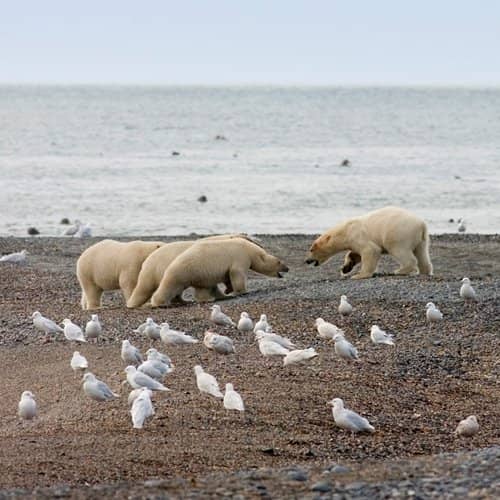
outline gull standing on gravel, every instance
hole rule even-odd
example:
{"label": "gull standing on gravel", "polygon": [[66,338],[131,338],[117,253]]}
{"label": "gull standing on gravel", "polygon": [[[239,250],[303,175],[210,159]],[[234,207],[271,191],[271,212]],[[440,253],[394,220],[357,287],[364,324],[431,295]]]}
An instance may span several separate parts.
{"label": "gull standing on gravel", "polygon": [[313,347],[308,348],[300,350],[295,350],[288,352],[284,358],[284,366],[291,364],[298,364],[318,356],[318,354]]}
{"label": "gull standing on gravel", "polygon": [[36,311],[32,314],[33,324],[38,330],[43,331],[46,335],[58,333],[63,333],[63,329],[53,321],[41,315],[40,311]]}
{"label": "gull standing on gravel", "polygon": [[162,323],[160,333],[161,341],[166,344],[175,345],[191,344],[198,343],[198,339],[195,338],[181,331],[171,330],[168,323]]}
{"label": "gull standing on gravel", "polygon": [[24,391],[21,396],[21,398],[18,404],[18,414],[22,419],[26,420],[30,420],[37,416],[37,405],[33,393],[29,391]]}
{"label": "gull standing on gravel", "polygon": [[91,320],[88,321],[85,328],[85,334],[88,339],[96,339],[97,342],[102,332],[102,328],[97,314],[91,314]]}
{"label": "gull standing on gravel", "polygon": [[152,318],[148,317],[146,320],[145,328],[144,328],[143,332],[146,336],[152,340],[160,340],[160,333],[161,327],[157,324],[154,322]]}
{"label": "gull standing on gravel", "polygon": [[236,410],[242,412],[245,410],[244,404],[242,399],[239,393],[234,390],[233,384],[227,383],[226,385],[223,403],[225,408],[228,410]]}
{"label": "gull standing on gravel", "polygon": [[208,349],[213,350],[218,353],[225,355],[235,353],[234,344],[232,339],[226,336],[220,335],[206,330],[203,343]]}
{"label": "gull standing on gravel", "polygon": [[371,325],[370,335],[371,339],[374,344],[385,344],[393,346],[394,344],[393,335],[389,334],[383,330],[382,330],[376,325]]}
{"label": "gull standing on gravel", "polygon": [[344,334],[343,330],[342,330],[335,325],[331,323],[327,322],[322,318],[317,318],[315,321],[315,325],[317,329],[319,337],[326,339],[332,339],[337,334]]}
{"label": "gull standing on gravel", "polygon": [[428,322],[432,324],[432,323],[441,321],[443,319],[443,315],[437,307],[431,302],[430,302],[426,304],[426,318]]}
{"label": "gull standing on gravel", "polygon": [[73,323],[70,319],[66,318],[62,322],[64,326],[64,335],[67,340],[86,343],[87,342],[85,338],[81,328],[77,325]]}
{"label": "gull standing on gravel", "polygon": [[471,415],[465,419],[460,422],[454,432],[456,435],[461,436],[469,437],[475,435],[479,430],[479,426],[476,415]]}
{"label": "gull standing on gravel", "polygon": [[334,421],[340,427],[353,433],[360,432],[369,432],[371,433],[375,431],[374,427],[370,424],[368,420],[351,410],[344,408],[343,400],[339,398],[335,398],[327,403],[333,406],[332,410]]}
{"label": "gull standing on gravel", "polygon": [[119,397],[119,395],[112,392],[108,385],[95,377],[95,375],[89,372],[86,372],[83,377],[83,389],[84,393],[92,399],[96,401],[107,401],[112,400]]}
{"label": "gull standing on gravel", "polygon": [[146,374],[142,372],[137,370],[135,366],[131,365],[126,367],[125,371],[127,380],[130,385],[135,389],[145,387],[154,391],[171,391],[162,384]]}
{"label": "gull standing on gravel", "polygon": [[290,351],[278,343],[277,343],[264,337],[258,340],[259,349],[262,355],[266,357],[275,356],[286,356]]}
{"label": "gull standing on gravel", "polygon": [[238,330],[239,330],[243,332],[252,332],[254,327],[252,319],[249,316],[247,312],[242,312],[237,326]]}
{"label": "gull standing on gravel", "polygon": [[340,299],[340,305],[339,303],[338,309],[339,313],[343,316],[347,316],[351,314],[353,310],[353,309],[352,305],[348,302],[346,295],[342,295]]}
{"label": "gull standing on gravel", "polygon": [[91,226],[87,223],[85,224],[81,224],[77,231],[73,236],[79,238],[84,238],[91,237],[92,235],[92,231]]}
{"label": "gull standing on gravel", "polygon": [[462,279],[462,284],[460,290],[460,297],[464,299],[465,300],[476,300],[476,294],[474,289],[471,284],[470,280],[467,276]]}
{"label": "gull standing on gravel", "polygon": [[166,365],[170,368],[172,369],[173,368],[173,364],[170,357],[167,355],[158,351],[158,350],[154,348],[151,348],[146,351],[147,359],[149,360],[153,360],[161,362]]}
{"label": "gull standing on gravel", "polygon": [[131,411],[131,415],[133,424],[133,428],[138,429],[142,429],[146,419],[154,415],[154,409],[151,401],[152,391],[146,388],[141,388],[140,393],[133,401]]}
{"label": "gull standing on gravel", "polygon": [[121,357],[124,362],[128,364],[138,365],[143,362],[143,358],[141,354],[139,349],[132,345],[129,340],[123,340],[121,350]]}
{"label": "gull standing on gravel", "polygon": [[153,319],[148,317],[145,322],[139,325],[139,327],[134,330],[133,329],[134,333],[144,334],[144,331],[146,327],[148,324],[148,320],[152,320],[151,321],[154,325],[158,326],[154,321]]}
{"label": "gull standing on gravel", "polygon": [[218,325],[223,326],[237,326],[232,319],[221,311],[221,309],[219,305],[216,304],[211,307],[211,313],[210,317],[211,321]]}
{"label": "gull standing on gravel", "polygon": [[21,250],[20,252],[16,252],[9,254],[4,255],[0,257],[0,262],[19,263],[23,263],[26,261],[26,257],[28,253],[26,250]]}
{"label": "gull standing on gravel", "polygon": [[205,372],[199,364],[194,367],[194,371],[196,375],[196,380],[197,386],[200,392],[208,394],[217,398],[223,398],[224,396],[221,392],[217,381],[215,377]]}
{"label": "gull standing on gravel", "polygon": [[257,333],[259,330],[264,332],[271,331],[272,329],[269,323],[268,323],[266,314],[261,314],[259,321],[255,324],[254,329],[254,333]]}
{"label": "gull standing on gravel", "polygon": [[82,224],[80,220],[76,219],[74,225],[71,226],[67,228],[63,231],[62,236],[73,236],[77,233],[80,228],[80,227]]}
{"label": "gull standing on gravel", "polygon": [[160,361],[156,360],[150,360],[148,359],[139,365],[138,370],[144,373],[157,380],[161,381],[171,370],[168,365],[165,364]]}
{"label": "gull standing on gravel", "polygon": [[358,351],[350,342],[345,339],[344,335],[338,334],[334,337],[335,347],[335,352],[341,357],[345,359],[350,360],[359,361]]}
{"label": "gull standing on gravel", "polygon": [[71,367],[75,373],[75,374],[81,371],[85,371],[88,367],[88,362],[86,358],[77,351],[75,351],[71,359],[70,364]]}
{"label": "gull standing on gravel", "polygon": [[258,341],[263,340],[270,341],[278,344],[284,347],[289,350],[295,349],[295,344],[292,343],[290,339],[279,335],[274,333],[270,333],[262,331],[256,331],[255,337]]}

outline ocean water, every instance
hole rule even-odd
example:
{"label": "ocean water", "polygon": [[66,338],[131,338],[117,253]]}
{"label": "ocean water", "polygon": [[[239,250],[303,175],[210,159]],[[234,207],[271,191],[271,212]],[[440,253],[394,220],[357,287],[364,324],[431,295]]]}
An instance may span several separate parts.
{"label": "ocean water", "polygon": [[[465,218],[468,232],[500,233],[500,89],[433,88],[169,87],[100,86],[0,86],[0,235],[25,235],[28,226],[36,226],[43,235],[59,235],[65,227],[58,224],[62,216],[89,222],[95,235],[164,235],[242,231],[253,233],[321,232],[345,218],[390,204],[403,206],[425,217],[432,233],[456,232],[458,224],[447,221]],[[196,201],[201,194],[207,196],[207,204]],[[347,157],[350,167],[339,165]],[[221,134],[227,140],[215,140]]]}

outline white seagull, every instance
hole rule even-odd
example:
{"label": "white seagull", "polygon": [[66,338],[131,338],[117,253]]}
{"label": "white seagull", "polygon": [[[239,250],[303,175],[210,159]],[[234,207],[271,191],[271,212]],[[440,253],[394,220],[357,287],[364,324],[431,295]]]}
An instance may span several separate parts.
{"label": "white seagull", "polygon": [[216,305],[211,306],[211,313],[210,317],[211,321],[218,325],[223,326],[236,326],[233,320],[228,316],[222,312],[219,305],[215,304]]}
{"label": "white seagull", "polygon": [[339,303],[338,309],[339,313],[343,316],[347,316],[351,314],[353,310],[353,309],[352,305],[348,302],[347,297],[343,294],[340,299],[340,305]]}
{"label": "white seagull", "polygon": [[160,333],[161,341],[166,344],[175,345],[191,344],[198,343],[197,339],[181,331],[171,330],[168,323],[162,323]]}
{"label": "white seagull", "polygon": [[233,384],[227,383],[226,385],[223,403],[225,408],[228,410],[236,410],[242,412],[245,410],[244,404],[242,399],[239,393],[234,390]]}
{"label": "white seagull", "polygon": [[247,312],[242,312],[239,320],[237,326],[238,330],[242,331],[243,332],[252,332],[254,327],[252,319],[249,316]]}
{"label": "white seagull", "polygon": [[142,372],[137,370],[135,366],[131,365],[126,367],[125,371],[127,380],[133,389],[137,389],[143,387],[145,387],[154,391],[171,391],[169,389],[159,382],[146,374]]}
{"label": "white seagull", "polygon": [[28,253],[26,250],[22,250],[19,252],[17,252],[9,254],[4,255],[0,257],[0,262],[19,263],[23,263],[26,261],[26,257]]}
{"label": "white seagull", "polygon": [[344,336],[338,333],[334,338],[335,346],[335,352],[341,357],[348,360],[352,360],[357,361],[359,360],[358,351],[350,342],[346,340]]}
{"label": "white seagull", "polygon": [[475,435],[479,430],[479,424],[475,415],[471,415],[465,419],[460,422],[454,432],[456,435],[461,436],[469,437]]}
{"label": "white seagull", "polygon": [[70,365],[74,372],[77,373],[80,371],[85,371],[88,367],[88,362],[86,358],[77,351],[76,350],[73,354],[72,359],[71,357]]}
{"label": "white seagull", "polygon": [[154,415],[154,409],[151,401],[152,391],[146,388],[142,388],[141,391],[133,401],[131,411],[131,415],[133,424],[133,428],[138,429],[142,429],[146,419]]}
{"label": "white seagull", "polygon": [[371,339],[374,344],[385,344],[393,346],[394,344],[393,335],[389,334],[383,330],[382,330],[376,325],[371,325],[370,335]]}
{"label": "white seagull", "polygon": [[124,362],[128,364],[138,365],[143,362],[143,358],[138,348],[132,345],[129,340],[123,340],[121,350],[121,357]]}
{"label": "white seagull", "polygon": [[426,318],[429,323],[439,322],[443,319],[443,315],[437,307],[431,302],[430,302],[426,304]]}
{"label": "white seagull", "polygon": [[194,371],[196,375],[196,380],[197,386],[200,392],[208,394],[217,398],[223,398],[224,396],[221,392],[217,381],[215,377],[205,372],[199,364],[194,367]]}
{"label": "white seagull", "polygon": [[157,324],[154,322],[152,318],[148,317],[146,321],[144,329],[142,333],[146,335],[149,338],[153,340],[159,340],[160,338],[160,333],[161,327]]}
{"label": "white seagull", "polygon": [[32,314],[33,324],[38,330],[43,331],[46,335],[50,334],[59,333],[63,333],[63,329],[53,321],[41,315],[40,311],[36,311]]}
{"label": "white seagull", "polygon": [[85,328],[85,334],[88,339],[94,339],[98,340],[98,338],[102,332],[102,328],[97,314],[91,314],[91,320],[88,321]]}
{"label": "white seagull", "polygon": [[30,420],[37,416],[37,405],[33,393],[29,391],[24,391],[21,396],[21,398],[18,404],[18,414],[22,419],[26,420]]}
{"label": "white seagull", "polygon": [[257,331],[265,331],[263,332],[271,331],[272,329],[269,323],[268,323],[266,314],[261,314],[259,321],[255,324],[254,329],[254,333],[257,333]]}
{"label": "white seagull", "polygon": [[66,318],[62,322],[64,326],[64,335],[67,340],[79,342],[87,342],[85,338],[81,328],[77,325],[73,323],[70,319]]}
{"label": "white seagull", "polygon": [[335,423],[340,427],[353,433],[360,432],[369,432],[371,433],[375,431],[374,427],[370,424],[368,420],[353,411],[344,408],[343,400],[338,397],[327,403],[333,406],[332,411]]}
{"label": "white seagull", "polygon": [[119,397],[119,395],[112,392],[108,385],[95,377],[95,375],[89,372],[86,372],[83,377],[83,389],[84,393],[92,399],[96,401],[108,401],[113,399]]}
{"label": "white seagull", "polygon": [[270,341],[278,344],[284,347],[289,350],[295,349],[295,344],[293,344],[289,338],[281,336],[277,334],[265,332],[260,330],[256,332],[255,337],[258,341],[263,340]]}
{"label": "white seagull", "polygon": [[460,290],[460,297],[466,300],[476,300],[476,294],[474,289],[471,284],[470,280],[467,276],[462,279],[462,284]]}
{"label": "white seagull", "polygon": [[335,325],[331,323],[327,322],[322,318],[317,318],[315,321],[315,325],[317,329],[319,337],[326,339],[332,339],[337,334],[344,334],[343,330],[342,330]]}
{"label": "white seagull", "polygon": [[208,349],[213,350],[217,353],[225,355],[235,353],[234,344],[232,339],[226,336],[220,335],[206,330],[203,343]]}
{"label": "white seagull", "polygon": [[318,356],[318,354],[313,347],[305,349],[289,351],[284,358],[284,366],[291,364],[298,364]]}

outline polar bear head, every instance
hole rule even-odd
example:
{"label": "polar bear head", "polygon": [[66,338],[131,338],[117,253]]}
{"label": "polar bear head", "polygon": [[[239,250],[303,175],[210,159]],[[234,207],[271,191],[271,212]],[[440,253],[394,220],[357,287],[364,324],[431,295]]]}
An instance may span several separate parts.
{"label": "polar bear head", "polygon": [[310,248],[305,260],[306,264],[314,264],[315,267],[325,262],[337,252],[341,251],[340,245],[337,245],[336,239],[332,234],[325,233],[317,238],[313,243]]}
{"label": "polar bear head", "polygon": [[250,269],[262,274],[272,277],[284,278],[283,277],[282,273],[288,272],[289,269],[281,260],[274,256],[269,254],[263,250],[259,247],[256,248],[260,248],[251,259],[251,264]]}

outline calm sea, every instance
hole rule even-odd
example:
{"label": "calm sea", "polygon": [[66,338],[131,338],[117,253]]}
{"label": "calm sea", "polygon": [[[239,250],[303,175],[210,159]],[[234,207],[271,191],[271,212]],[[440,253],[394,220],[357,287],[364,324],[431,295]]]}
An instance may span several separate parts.
{"label": "calm sea", "polygon": [[[79,219],[92,225],[94,235],[161,235],[239,231],[258,233],[321,232],[344,218],[390,204],[403,206],[425,217],[432,233],[456,232],[457,224],[447,221],[464,217],[468,232],[500,233],[500,89],[429,88],[171,87],[89,86],[0,86],[0,235],[25,235],[28,226],[36,226],[44,236],[61,234],[60,218]],[[202,194],[208,198],[206,204],[196,201]],[[350,166],[340,166],[348,158]]]}

